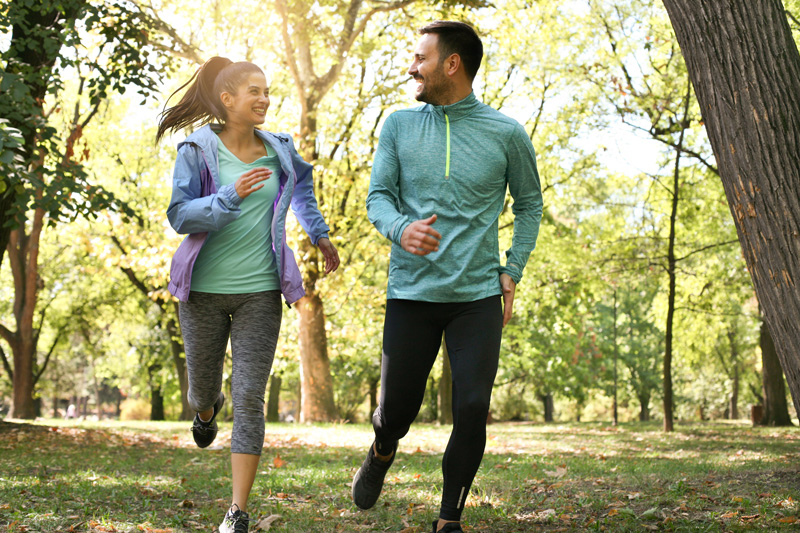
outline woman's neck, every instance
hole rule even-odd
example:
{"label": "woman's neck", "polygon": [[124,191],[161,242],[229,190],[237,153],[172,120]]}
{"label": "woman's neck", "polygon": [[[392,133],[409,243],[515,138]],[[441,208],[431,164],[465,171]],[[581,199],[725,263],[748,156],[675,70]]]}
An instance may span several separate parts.
{"label": "woman's neck", "polygon": [[227,147],[233,151],[240,149],[246,149],[256,144],[257,140],[254,133],[254,127],[252,124],[232,123],[225,123],[219,135],[220,138]]}

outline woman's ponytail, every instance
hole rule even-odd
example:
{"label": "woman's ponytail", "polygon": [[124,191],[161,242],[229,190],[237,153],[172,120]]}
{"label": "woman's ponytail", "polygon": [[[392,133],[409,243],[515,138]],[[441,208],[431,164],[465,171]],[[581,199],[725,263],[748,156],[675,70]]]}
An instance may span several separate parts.
{"label": "woman's ponytail", "polygon": [[186,92],[177,104],[161,113],[156,138],[156,143],[169,131],[174,132],[198,122],[203,125],[215,119],[220,122],[224,122],[225,114],[220,101],[219,94],[215,92],[215,83],[221,71],[226,67],[234,63],[230,60],[216,55],[204,63],[187,82],[178,89],[168,98],[167,102],[180,91],[188,86]]}

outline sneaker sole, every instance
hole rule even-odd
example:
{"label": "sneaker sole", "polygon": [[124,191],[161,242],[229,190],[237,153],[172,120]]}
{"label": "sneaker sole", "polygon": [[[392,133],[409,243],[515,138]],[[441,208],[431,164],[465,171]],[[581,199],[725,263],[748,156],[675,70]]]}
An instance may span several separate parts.
{"label": "sneaker sole", "polygon": [[362,469],[360,466],[358,470],[354,476],[351,491],[351,496],[354,503],[358,509],[363,510],[368,510],[374,506],[374,504],[366,507],[360,505],[356,500],[355,489],[356,485],[356,481]]}

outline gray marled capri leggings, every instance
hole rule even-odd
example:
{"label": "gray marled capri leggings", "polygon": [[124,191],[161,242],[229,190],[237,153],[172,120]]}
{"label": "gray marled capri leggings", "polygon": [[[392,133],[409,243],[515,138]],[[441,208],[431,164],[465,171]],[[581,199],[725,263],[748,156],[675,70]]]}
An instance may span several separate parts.
{"label": "gray marled capri leggings", "polygon": [[264,397],[278,339],[282,313],[280,290],[245,294],[214,294],[191,291],[187,302],[180,302],[179,315],[186,356],[189,384],[188,401],[191,408],[198,412],[211,409],[221,392],[224,360],[229,336],[232,350],[232,394],[234,418],[231,452],[260,455],[264,439]]}

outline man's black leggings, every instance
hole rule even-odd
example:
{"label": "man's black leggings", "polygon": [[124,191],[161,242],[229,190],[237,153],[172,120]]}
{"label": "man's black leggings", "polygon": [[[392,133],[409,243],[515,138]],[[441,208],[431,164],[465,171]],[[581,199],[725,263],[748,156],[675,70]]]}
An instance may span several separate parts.
{"label": "man's black leggings", "polygon": [[492,389],[498,365],[503,315],[500,295],[476,301],[461,303],[437,303],[391,299],[387,301],[384,329],[380,400],[372,419],[378,451],[385,452],[407,433],[423,402],[428,376],[439,351],[443,331],[451,365],[453,384],[453,428],[443,459],[442,467],[444,480],[440,519],[459,520],[471,485],[482,459],[486,440],[486,425]]}

